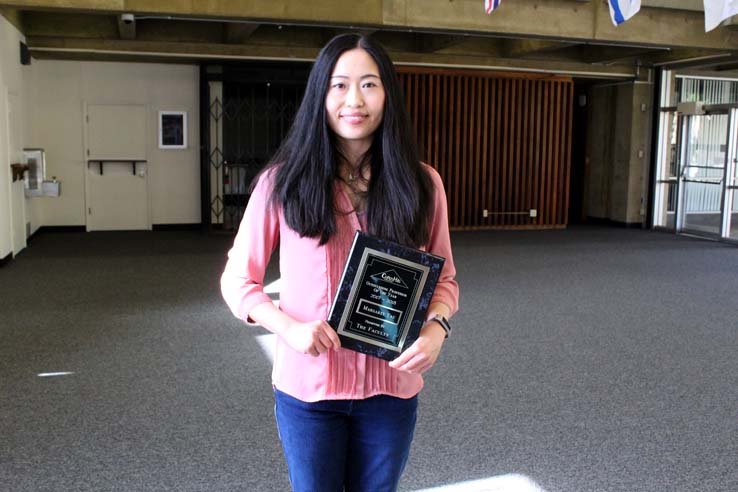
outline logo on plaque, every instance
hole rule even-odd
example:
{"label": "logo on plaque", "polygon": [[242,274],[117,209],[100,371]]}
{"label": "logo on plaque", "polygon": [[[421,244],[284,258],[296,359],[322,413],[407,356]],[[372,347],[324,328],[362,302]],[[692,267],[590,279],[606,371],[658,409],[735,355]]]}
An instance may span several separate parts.
{"label": "logo on plaque", "polygon": [[395,270],[391,270],[386,272],[382,272],[378,274],[374,274],[371,278],[375,281],[380,281],[393,284],[399,285],[407,289],[407,285],[402,280]]}

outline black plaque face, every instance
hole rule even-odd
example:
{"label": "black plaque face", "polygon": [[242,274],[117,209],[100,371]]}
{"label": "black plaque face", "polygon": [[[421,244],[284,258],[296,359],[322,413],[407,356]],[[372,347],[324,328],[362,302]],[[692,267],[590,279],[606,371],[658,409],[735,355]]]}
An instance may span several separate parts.
{"label": "black plaque face", "polygon": [[417,340],[445,259],[429,253],[377,238],[362,232],[357,232],[345,265],[340,284],[337,289],[327,322],[337,331],[343,347],[390,361]]}
{"label": "black plaque face", "polygon": [[417,305],[419,288],[425,284],[429,268],[367,247],[363,253],[348,301],[349,308],[344,311],[338,331],[339,334],[376,345],[399,353],[403,349],[412,317]]}

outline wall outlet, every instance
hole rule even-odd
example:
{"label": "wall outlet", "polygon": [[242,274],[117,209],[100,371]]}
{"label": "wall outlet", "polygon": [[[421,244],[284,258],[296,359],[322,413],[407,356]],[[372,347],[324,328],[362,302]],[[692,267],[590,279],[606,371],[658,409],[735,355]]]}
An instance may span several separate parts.
{"label": "wall outlet", "polygon": [[489,215],[489,213],[487,209],[483,209],[482,214],[484,218],[487,218]]}
{"label": "wall outlet", "polygon": [[533,218],[537,217],[537,209],[530,209],[530,210],[529,214],[531,218]]}

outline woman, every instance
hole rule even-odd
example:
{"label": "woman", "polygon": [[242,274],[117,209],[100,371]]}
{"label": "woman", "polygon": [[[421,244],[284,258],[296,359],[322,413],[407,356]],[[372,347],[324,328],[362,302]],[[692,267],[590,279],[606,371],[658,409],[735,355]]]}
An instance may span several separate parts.
{"label": "woman", "polygon": [[[221,280],[223,296],[236,316],[249,323],[257,323],[278,335],[272,379],[277,423],[294,492],[395,491],[409,452],[416,418],[417,396],[423,385],[422,373],[435,363],[447,334],[444,321],[457,310],[458,288],[448,232],[445,193],[438,173],[419,161],[396,73],[385,50],[370,38],[352,34],[336,36],[322,49],[311,71],[303,100],[289,135],[255,186]],[[326,320],[355,232],[359,228],[379,237],[429,251],[447,258],[419,338],[401,356],[390,362],[341,348],[340,340]],[[264,272],[277,243],[280,249],[281,292],[279,309],[263,291]]]}

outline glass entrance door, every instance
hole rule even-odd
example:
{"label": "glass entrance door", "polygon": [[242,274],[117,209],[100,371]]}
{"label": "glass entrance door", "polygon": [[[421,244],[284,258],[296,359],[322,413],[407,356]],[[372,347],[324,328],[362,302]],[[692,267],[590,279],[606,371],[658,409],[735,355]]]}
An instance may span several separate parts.
{"label": "glass entrance door", "polygon": [[724,214],[726,183],[726,168],[728,152],[728,131],[730,120],[729,114],[726,112],[701,115],[684,116],[681,134],[681,151],[680,196],[677,216],[677,231],[720,237],[723,235],[725,219]]}
{"label": "glass entrance door", "polygon": [[[711,237],[738,243],[738,79],[708,79],[686,76],[675,76],[669,71],[664,71],[661,86],[659,131],[656,146],[656,163],[651,214],[653,227]],[[703,111],[707,114],[694,114]]]}

